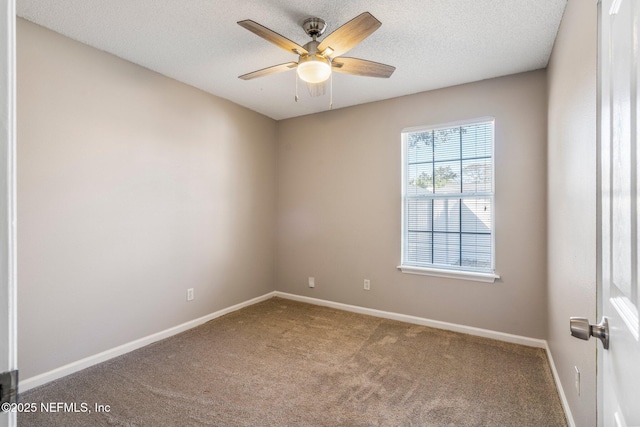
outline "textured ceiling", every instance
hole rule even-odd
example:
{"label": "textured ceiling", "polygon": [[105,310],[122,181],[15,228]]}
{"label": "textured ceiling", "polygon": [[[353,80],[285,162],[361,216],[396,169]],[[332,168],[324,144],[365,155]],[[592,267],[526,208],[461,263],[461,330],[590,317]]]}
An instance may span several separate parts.
{"label": "textured ceiling", "polygon": [[333,109],[546,67],[567,0],[390,0],[386,1],[344,0],[305,1],[293,0],[17,0],[18,16],[85,43],[276,119],[293,117],[329,109],[329,93],[312,99],[303,85],[299,86],[300,100],[295,102],[295,71],[290,71],[249,81],[239,80],[237,76],[272,65],[297,60],[295,56],[262,39],[236,24],[239,20],[252,19],[302,45],[310,40],[300,26],[305,17],[316,16],[328,21],[326,35],[362,12],[368,11],[382,22],[382,27],[345,55],[393,65],[397,68],[390,80],[333,73]]}

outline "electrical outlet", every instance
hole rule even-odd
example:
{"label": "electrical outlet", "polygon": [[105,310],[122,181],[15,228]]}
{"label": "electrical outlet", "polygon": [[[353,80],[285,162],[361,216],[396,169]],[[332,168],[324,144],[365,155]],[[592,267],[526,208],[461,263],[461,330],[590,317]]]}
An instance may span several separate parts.
{"label": "electrical outlet", "polygon": [[188,290],[187,288],[187,301],[192,301],[194,298],[194,290],[193,288],[189,288]]}
{"label": "electrical outlet", "polygon": [[308,280],[308,285],[310,288],[314,288],[315,286],[315,278],[313,277],[309,277]]}
{"label": "electrical outlet", "polygon": [[577,366],[574,366],[575,372],[574,371],[575,386],[576,392],[579,397],[580,395],[580,372]]}
{"label": "electrical outlet", "polygon": [[370,290],[370,280],[368,279],[364,279],[364,290]]}

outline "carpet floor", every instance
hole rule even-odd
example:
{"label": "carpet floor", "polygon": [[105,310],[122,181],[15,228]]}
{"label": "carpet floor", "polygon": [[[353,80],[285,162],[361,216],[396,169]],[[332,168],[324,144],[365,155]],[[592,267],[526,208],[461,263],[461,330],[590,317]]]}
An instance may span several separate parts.
{"label": "carpet floor", "polygon": [[272,298],[216,319],[198,327],[26,392],[20,395],[20,402],[36,404],[36,412],[18,414],[19,427],[132,426],[501,426],[567,426],[545,352],[541,349],[528,347],[276,298]]}

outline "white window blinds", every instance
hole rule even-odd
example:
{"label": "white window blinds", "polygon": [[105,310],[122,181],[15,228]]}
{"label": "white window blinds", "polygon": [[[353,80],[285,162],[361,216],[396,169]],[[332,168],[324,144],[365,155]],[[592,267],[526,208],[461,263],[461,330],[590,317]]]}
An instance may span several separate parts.
{"label": "white window blinds", "polygon": [[494,204],[493,159],[494,119],[484,119],[451,126],[443,126],[407,131],[402,133],[403,153],[403,237],[402,266],[472,271],[492,273],[494,268],[493,208]]}

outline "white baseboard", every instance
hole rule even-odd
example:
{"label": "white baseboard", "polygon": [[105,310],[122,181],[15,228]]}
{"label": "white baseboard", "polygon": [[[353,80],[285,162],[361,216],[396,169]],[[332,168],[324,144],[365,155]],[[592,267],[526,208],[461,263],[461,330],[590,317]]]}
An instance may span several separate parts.
{"label": "white baseboard", "polygon": [[545,340],[537,339],[473,327],[418,317],[414,316],[368,308],[340,303],[276,291],[274,296],[297,301],[304,302],[316,305],[325,306],[346,311],[405,322],[439,329],[457,332],[493,339],[501,341],[539,348],[548,348]]}
{"label": "white baseboard", "polygon": [[565,414],[567,421],[569,427],[576,427],[575,421],[573,418],[572,413],[557,370],[549,347],[547,342],[545,342],[545,348],[546,352],[554,379],[561,401]]}
{"label": "white baseboard", "polygon": [[275,296],[275,292],[271,292],[266,294],[198,318],[159,332],[102,352],[65,365],[55,369],[26,379],[19,382],[19,391],[23,392],[97,364],[127,353],[163,339],[167,338],[205,323],[216,318],[240,309],[266,300]]}

